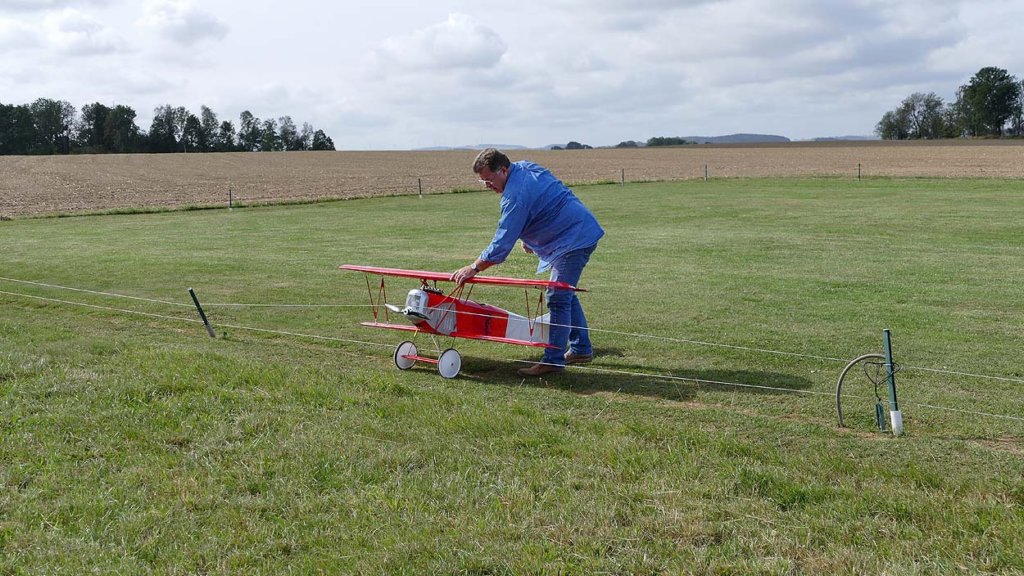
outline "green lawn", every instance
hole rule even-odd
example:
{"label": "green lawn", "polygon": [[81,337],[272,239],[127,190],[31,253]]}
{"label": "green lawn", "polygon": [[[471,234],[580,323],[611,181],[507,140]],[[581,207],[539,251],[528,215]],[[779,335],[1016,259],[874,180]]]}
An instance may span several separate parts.
{"label": "green lawn", "polygon": [[[448,381],[426,366],[399,373],[390,356],[405,333],[362,328],[370,313],[365,277],[336,269],[344,262],[448,271],[470,262],[489,241],[497,216],[497,197],[489,192],[371,199],[291,206],[4,221],[0,231],[0,574],[111,573],[449,573],[453,574],[600,573],[930,574],[1024,573],[1024,293],[1024,197],[1019,180],[823,179],[736,179],[577,188],[608,231],[581,282],[598,358],[592,365],[539,381],[515,376],[534,349],[459,340],[464,373]],[[891,328],[906,435],[897,439],[874,428],[875,389],[859,370],[843,389],[847,429],[837,426],[834,385],[847,360],[881,349],[884,328]],[[522,291],[477,286],[474,298],[523,312]],[[530,277],[536,260],[518,251],[493,274]],[[190,286],[204,303],[219,337],[208,338],[188,298]],[[413,284],[393,278],[388,295],[398,302]]]}

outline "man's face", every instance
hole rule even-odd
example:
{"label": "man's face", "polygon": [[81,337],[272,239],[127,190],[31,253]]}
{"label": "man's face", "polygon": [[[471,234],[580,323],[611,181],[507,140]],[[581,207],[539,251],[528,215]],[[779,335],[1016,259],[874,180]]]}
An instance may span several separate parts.
{"label": "man's face", "polygon": [[497,171],[492,172],[486,165],[478,174],[481,182],[488,188],[498,193],[502,193],[508,178],[508,168],[504,167],[500,167]]}

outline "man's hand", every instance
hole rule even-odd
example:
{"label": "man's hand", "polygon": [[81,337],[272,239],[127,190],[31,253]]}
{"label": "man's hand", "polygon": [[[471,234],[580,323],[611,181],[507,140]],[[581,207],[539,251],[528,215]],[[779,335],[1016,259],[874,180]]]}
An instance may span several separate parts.
{"label": "man's hand", "polygon": [[460,285],[464,284],[468,279],[474,277],[478,272],[470,265],[461,268],[451,275],[450,279]]}

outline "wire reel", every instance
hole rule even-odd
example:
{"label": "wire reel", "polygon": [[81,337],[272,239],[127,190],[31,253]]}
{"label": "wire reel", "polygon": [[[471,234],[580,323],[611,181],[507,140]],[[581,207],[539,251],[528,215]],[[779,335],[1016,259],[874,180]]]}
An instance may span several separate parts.
{"label": "wire reel", "polygon": [[[886,417],[886,407],[887,401],[881,396],[879,387],[886,384],[890,375],[886,368],[886,359],[884,355],[876,353],[870,353],[858,357],[848,363],[841,373],[837,382],[836,393],[836,402],[840,427],[845,427],[842,405],[842,388],[845,380],[853,368],[859,364],[865,377],[873,384],[876,399],[875,410],[875,424],[881,432],[887,432],[889,427]],[[894,364],[893,374],[899,371],[900,367]]]}

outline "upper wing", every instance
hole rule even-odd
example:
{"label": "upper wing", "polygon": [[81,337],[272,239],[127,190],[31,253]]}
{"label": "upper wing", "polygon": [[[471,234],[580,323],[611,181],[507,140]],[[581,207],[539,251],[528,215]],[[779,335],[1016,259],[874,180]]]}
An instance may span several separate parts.
{"label": "upper wing", "polygon": [[[413,270],[344,264],[338,269],[356,271],[387,276],[404,277],[418,279],[422,282],[433,281],[451,281],[451,274],[447,273]],[[475,276],[465,281],[469,283],[528,287],[533,286],[545,288],[553,288],[580,291],[584,290],[563,282],[544,280],[536,280],[489,276]]]}

